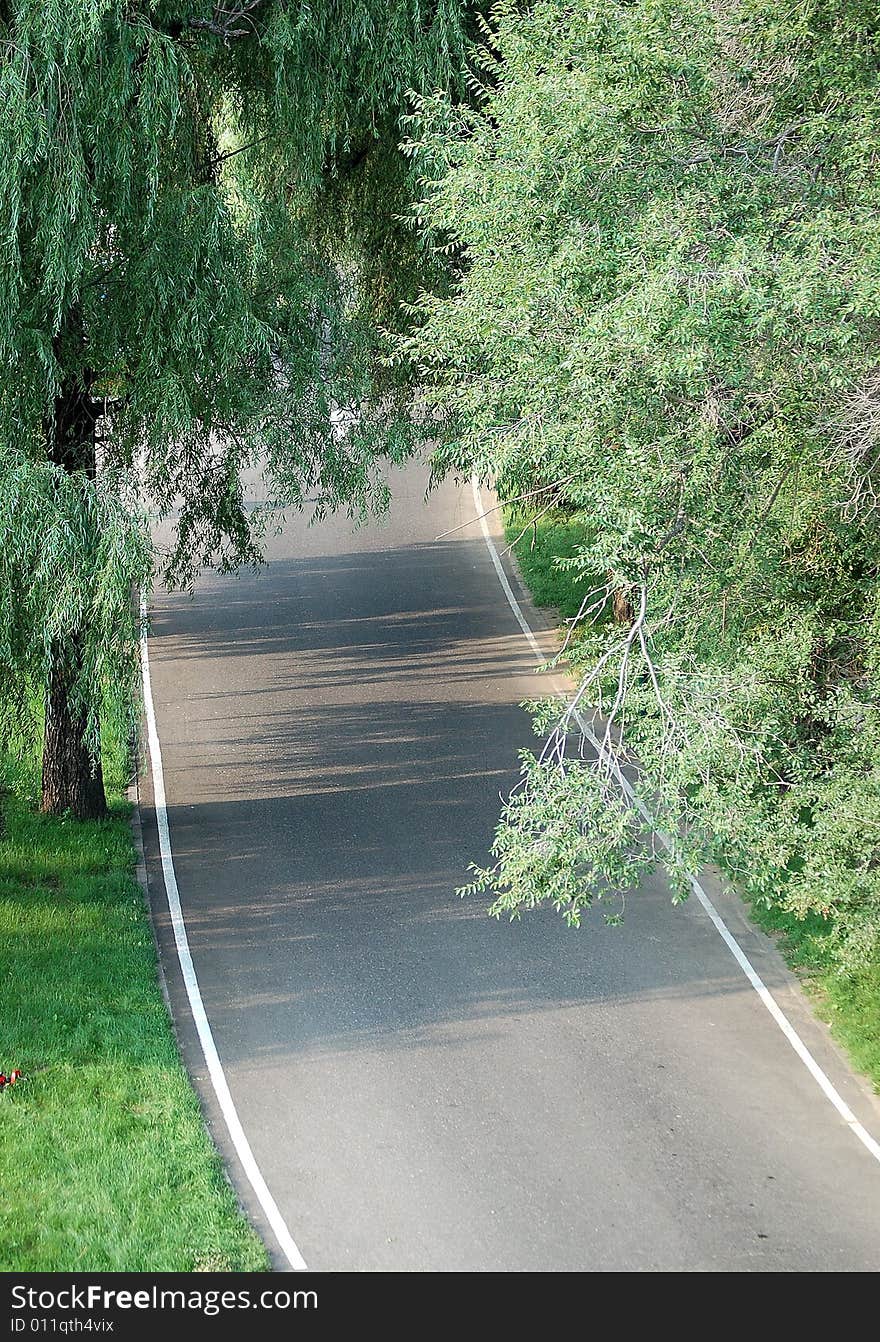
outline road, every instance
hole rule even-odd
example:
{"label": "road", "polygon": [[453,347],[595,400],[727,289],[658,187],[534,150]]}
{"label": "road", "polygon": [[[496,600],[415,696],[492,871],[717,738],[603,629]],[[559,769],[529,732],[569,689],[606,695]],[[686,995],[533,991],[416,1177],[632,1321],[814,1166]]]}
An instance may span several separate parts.
{"label": "road", "polygon": [[[470,860],[485,858],[504,792],[516,778],[516,751],[534,739],[518,702],[539,692],[532,655],[505,599],[477,524],[435,539],[475,515],[470,490],[447,484],[424,504],[425,474],[416,466],[394,476],[394,503],[386,524],[353,531],[346,518],[310,527],[297,518],[270,544],[269,566],[254,575],[204,577],[193,596],[155,594],[149,655],[177,881],[202,997],[238,1114],[262,1174],[308,1266],[318,1270],[691,1271],[875,1270],[880,1267],[880,1166],[842,1121],[778,1029],[696,901],[674,910],[659,878],[629,900],[624,928],[608,928],[592,913],[578,933],[543,911],[511,925],[486,918],[486,900],[455,898]],[[287,1265],[232,1147],[200,1050],[175,955],[158,851],[150,779],[145,778],[142,803],[151,898],[181,1046],[240,1197],[282,1269]],[[736,901],[716,894],[726,919],[793,1024],[861,1121],[880,1135],[880,1109],[810,1013],[773,946],[747,923]]]}

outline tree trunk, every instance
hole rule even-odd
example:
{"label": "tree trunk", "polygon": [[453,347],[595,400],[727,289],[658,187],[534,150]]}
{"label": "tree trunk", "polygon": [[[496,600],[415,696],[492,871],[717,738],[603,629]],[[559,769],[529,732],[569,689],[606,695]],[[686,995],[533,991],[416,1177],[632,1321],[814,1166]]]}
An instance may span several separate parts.
{"label": "tree trunk", "polygon": [[623,589],[618,587],[613,589],[612,596],[612,612],[615,623],[623,625],[631,626],[635,618],[635,610],[629,597]]}
{"label": "tree trunk", "polygon": [[72,708],[70,689],[76,671],[56,648],[46,691],[44,747],[43,751],[41,811],[51,814],[71,813],[77,819],[99,819],[108,815],[100,757],[95,758],[86,742],[87,716],[85,710]]}
{"label": "tree trunk", "polygon": [[[82,665],[82,637],[74,633],[61,645],[54,646],[46,688],[41,811],[55,815],[68,812],[78,819],[96,819],[107,815],[107,806],[100,758],[87,745],[88,713],[80,706],[74,706],[71,693]],[[46,425],[48,459],[70,473],[82,472],[94,480],[96,473],[96,406],[90,394],[94,376],[85,365],[85,342],[81,313],[73,308],[55,341],[55,355],[62,367],[72,370],[64,379],[51,416]]]}

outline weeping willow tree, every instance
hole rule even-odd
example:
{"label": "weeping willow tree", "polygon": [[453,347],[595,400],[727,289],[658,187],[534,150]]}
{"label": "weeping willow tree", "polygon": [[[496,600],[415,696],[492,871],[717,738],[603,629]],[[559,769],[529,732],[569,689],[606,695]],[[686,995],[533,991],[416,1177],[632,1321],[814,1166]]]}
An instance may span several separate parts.
{"label": "weeping willow tree", "polygon": [[365,430],[339,441],[330,431],[330,398],[363,396],[362,313],[351,299],[351,275],[334,261],[318,219],[329,188],[387,143],[408,89],[446,86],[461,63],[463,5],[452,0],[340,0],[311,7],[305,0],[233,0],[212,7],[194,0],[0,0],[0,343],[4,364],[0,401],[0,728],[7,734],[33,714],[43,725],[42,808],[96,818],[106,807],[100,760],[100,724],[127,711],[136,660],[138,621],[129,595],[154,569],[147,509],[177,517],[175,545],[164,561],[167,580],[185,583],[201,565],[233,566],[259,556],[258,522],[244,504],[242,471],[258,463],[276,503],[362,508],[382,497],[377,455]]}

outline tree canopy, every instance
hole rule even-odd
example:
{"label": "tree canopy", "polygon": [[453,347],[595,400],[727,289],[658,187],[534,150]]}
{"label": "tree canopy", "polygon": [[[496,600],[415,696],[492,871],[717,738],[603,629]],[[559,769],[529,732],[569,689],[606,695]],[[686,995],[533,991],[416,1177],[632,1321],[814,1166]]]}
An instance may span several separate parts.
{"label": "tree canopy", "polygon": [[[191,7],[161,0],[0,0],[0,337],[6,372],[0,396],[0,728],[45,715],[47,755],[84,765],[58,742],[80,740],[95,770],[99,724],[129,711],[138,627],[129,592],[155,569],[147,511],[176,516],[176,545],[162,560],[167,580],[187,583],[200,566],[254,561],[269,517],[246,507],[242,470],[258,465],[275,504],[382,505],[381,458],[409,448],[412,407],[395,426],[388,387],[409,378],[441,472],[475,470],[528,515],[551,510],[583,537],[566,563],[583,584],[583,604],[567,649],[581,678],[575,707],[600,714],[607,754],[639,757],[642,796],[674,843],[666,862],[681,894],[689,872],[713,857],[754,896],[834,919],[843,964],[874,954],[880,936],[878,499],[880,262],[878,23],[864,0],[695,0],[543,0],[497,3],[469,47],[470,7],[458,2],[251,0]],[[575,752],[573,705],[536,705],[544,747],[529,755],[496,835],[495,864],[474,876],[510,914],[549,899],[573,922],[593,899],[634,884],[657,857],[649,826],[613,786],[610,767]],[[101,809],[50,768],[43,804]],[[338,403],[358,406],[352,433],[334,434],[329,411]],[[378,370],[380,326],[391,352]]]}
{"label": "tree canopy", "polygon": [[[260,519],[243,505],[242,470],[252,464],[264,470],[275,503],[362,507],[383,494],[367,423],[344,439],[330,430],[330,399],[362,398],[368,341],[349,272],[325,244],[332,189],[362,158],[383,162],[408,88],[449,87],[461,62],[463,6],[450,0],[344,0],[314,7],[303,0],[237,0],[215,7],[155,0],[3,0],[0,17],[0,343],[5,372],[0,394],[0,719],[18,726],[23,711],[42,703],[44,685],[56,683],[62,720],[88,737],[94,764],[100,712],[123,711],[129,701],[137,631],[128,593],[148,580],[153,564],[145,510],[177,515],[176,544],[163,563],[168,580],[186,583],[202,564],[230,566],[258,557]],[[52,808],[76,803],[66,787]],[[384,199],[385,218],[394,211],[394,191]]]}
{"label": "tree canopy", "polygon": [[[711,0],[602,0],[588,4],[541,0],[533,5],[498,4],[483,31],[476,109],[438,95],[418,99],[407,148],[424,181],[417,216],[436,249],[452,258],[458,281],[447,295],[424,293],[412,309],[413,330],[396,342],[395,357],[410,360],[440,436],[439,465],[495,478],[501,496],[578,521],[586,538],[570,563],[582,577],[584,601],[575,650],[580,708],[610,715],[609,750],[636,753],[642,764],[640,793],[676,843],[668,863],[681,893],[688,873],[713,856],[753,895],[834,918],[846,964],[872,953],[880,935],[880,757],[877,490],[880,453],[880,184],[880,34],[874,9],[860,0],[716,3]],[[570,706],[544,705],[537,716],[549,735],[541,754],[528,756],[496,837],[496,864],[474,878],[510,914],[549,899],[572,920],[603,890],[627,888],[655,858],[647,824],[622,801],[605,764],[593,765],[565,742],[578,731]]]}

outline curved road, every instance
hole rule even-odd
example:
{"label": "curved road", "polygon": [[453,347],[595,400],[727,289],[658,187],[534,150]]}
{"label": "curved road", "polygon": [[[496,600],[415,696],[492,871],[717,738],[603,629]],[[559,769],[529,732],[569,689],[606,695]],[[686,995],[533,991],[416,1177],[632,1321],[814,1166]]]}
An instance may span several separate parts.
{"label": "curved road", "polygon": [[[310,528],[296,517],[270,547],[270,566],[253,576],[204,578],[193,597],[155,595],[150,655],[176,870],[196,972],[235,1104],[262,1173],[309,1268],[329,1270],[872,1270],[880,1267],[880,1166],[846,1127],[775,1025],[696,901],[674,910],[659,880],[630,900],[624,929],[606,929],[597,915],[571,933],[551,911],[502,925],[485,917],[485,901],[456,899],[469,860],[484,857],[521,747],[534,739],[518,701],[538,693],[533,658],[498,583],[477,524],[435,541],[435,536],[475,516],[470,491],[447,485],[424,504],[425,472],[414,468],[394,476],[395,503],[386,525],[353,532],[344,518]],[[151,897],[182,1048],[237,1189],[281,1269],[286,1265],[235,1157],[207,1076],[175,960],[148,781],[142,799]],[[724,916],[784,1010],[860,1120],[880,1136],[880,1110],[811,1016],[773,946],[747,923],[735,901],[718,898]]]}

